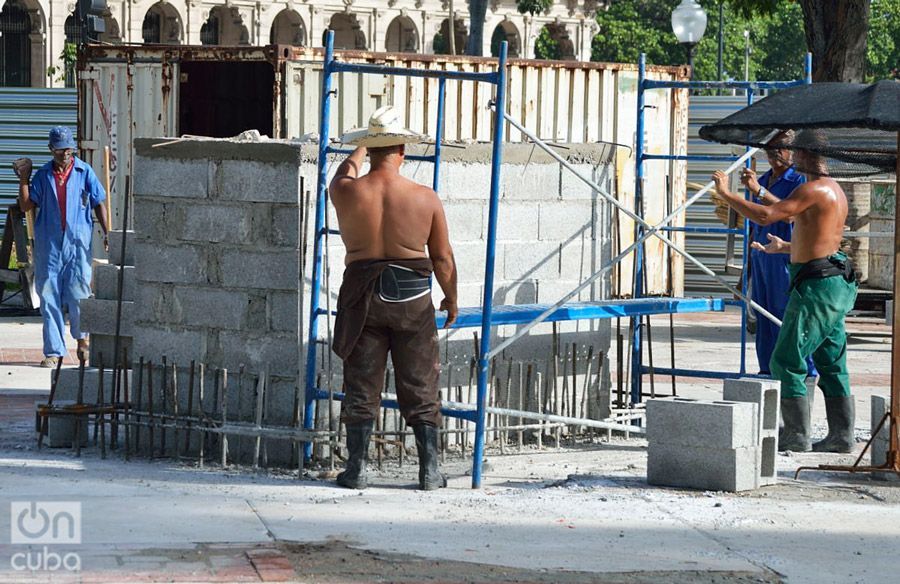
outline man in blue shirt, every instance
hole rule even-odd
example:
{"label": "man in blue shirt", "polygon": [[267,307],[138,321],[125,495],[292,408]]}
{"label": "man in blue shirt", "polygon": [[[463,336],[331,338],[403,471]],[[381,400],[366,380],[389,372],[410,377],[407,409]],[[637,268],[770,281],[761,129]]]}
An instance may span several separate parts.
{"label": "man in blue shirt", "polygon": [[54,127],[49,133],[49,146],[54,158],[40,168],[31,181],[32,165],[30,160],[17,161],[16,170],[19,180],[19,206],[24,213],[37,207],[34,240],[35,285],[40,298],[43,321],[44,359],[40,365],[53,368],[66,353],[64,338],[65,322],[64,310],[68,312],[71,334],[77,340],[79,357],[83,357],[87,349],[87,335],[80,330],[79,300],[89,297],[92,266],[92,241],[93,223],[90,211],[95,211],[105,237],[108,232],[105,207],[106,194],[92,168],[74,155],[76,144],[70,129],[66,127]]}

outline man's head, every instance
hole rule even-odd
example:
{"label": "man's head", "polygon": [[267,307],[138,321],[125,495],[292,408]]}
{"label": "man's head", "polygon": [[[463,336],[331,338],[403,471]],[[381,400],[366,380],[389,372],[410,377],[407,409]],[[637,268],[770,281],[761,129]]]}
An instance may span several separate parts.
{"label": "man's head", "polygon": [[398,145],[379,147],[372,147],[367,149],[369,157],[373,164],[381,161],[388,160],[396,161],[398,164],[402,163],[405,156],[405,144],[400,144]]}
{"label": "man's head", "polygon": [[791,129],[780,132],[770,139],[765,150],[766,155],[770,166],[776,174],[780,174],[790,167],[793,161],[792,151],[788,147],[794,142],[794,133]]}
{"label": "man's head", "polygon": [[65,169],[71,163],[77,146],[71,131],[68,127],[62,126],[58,126],[50,129],[48,146],[52,153],[54,164]]}
{"label": "man's head", "polygon": [[807,147],[795,147],[794,151],[795,161],[797,166],[800,171],[812,176],[828,176],[829,174],[826,159],[823,153],[827,151],[828,145],[828,138],[822,130],[817,129],[803,130],[795,143],[800,144]]}

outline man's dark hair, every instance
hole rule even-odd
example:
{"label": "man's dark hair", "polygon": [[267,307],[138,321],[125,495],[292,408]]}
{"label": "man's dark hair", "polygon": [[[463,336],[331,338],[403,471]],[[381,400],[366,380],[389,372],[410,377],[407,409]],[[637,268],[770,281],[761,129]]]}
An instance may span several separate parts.
{"label": "man's dark hair", "polygon": [[404,154],[405,145],[401,144],[397,145],[381,147],[372,147],[367,150],[370,156],[380,157],[384,157],[388,156],[392,154]]}

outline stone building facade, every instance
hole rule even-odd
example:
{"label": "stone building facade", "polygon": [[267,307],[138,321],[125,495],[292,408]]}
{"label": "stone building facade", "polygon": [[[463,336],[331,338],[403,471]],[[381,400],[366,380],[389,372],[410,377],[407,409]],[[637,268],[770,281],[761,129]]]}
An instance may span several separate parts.
{"label": "stone building facade", "polygon": [[[335,30],[337,48],[384,52],[450,53],[450,2],[446,0],[109,0],[105,31],[100,42],[208,45],[263,45],[278,43],[320,47],[325,29]],[[74,16],[75,0],[5,0],[0,19],[0,86],[48,87],[74,83],[70,70],[67,76],[62,54],[67,44],[79,40],[79,31]],[[593,15],[601,0],[565,0],[555,2],[547,12],[535,16],[519,14],[514,0],[490,0],[485,21],[483,55],[492,55],[501,40],[508,40],[511,57],[534,58],[534,44],[544,26],[559,45],[562,59],[589,60],[592,39],[597,28]],[[455,0],[454,37],[456,52],[463,54],[468,37],[468,2]]]}

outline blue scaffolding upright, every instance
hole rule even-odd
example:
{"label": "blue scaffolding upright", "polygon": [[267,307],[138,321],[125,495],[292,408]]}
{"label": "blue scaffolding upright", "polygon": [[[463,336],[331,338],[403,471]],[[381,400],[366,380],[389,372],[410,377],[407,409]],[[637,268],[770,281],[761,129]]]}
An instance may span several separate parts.
{"label": "blue scaffolding upright", "polygon": [[[699,155],[649,154],[645,152],[644,127],[645,91],[655,89],[737,89],[746,91],[747,105],[753,104],[757,91],[784,89],[812,82],[812,57],[808,52],[805,61],[805,78],[800,80],[788,81],[671,81],[648,79],[646,75],[646,56],[641,54],[638,67],[635,197],[635,212],[641,214],[643,209],[644,181],[644,162],[651,160],[676,161],[709,161],[734,163],[739,157],[726,155]],[[643,362],[642,335],[640,316],[632,317],[631,370],[630,402],[635,405],[643,400],[643,375],[647,373],[704,378],[723,379],[737,375],[748,376],[746,371],[747,318],[748,304],[743,298],[726,301],[727,305],[735,305],[741,307],[740,364],[738,373],[730,372],[676,368],[646,367]],[[680,227],[664,226],[659,230],[669,232],[734,234],[743,236],[741,283],[741,290],[747,290],[747,268],[749,257],[750,222],[745,217],[740,228],[697,227],[689,226]],[[643,245],[635,249],[634,288],[634,298],[643,297],[644,266],[642,261]],[[635,238],[639,238],[644,230],[643,225],[635,224]],[[751,166],[748,159],[744,165]]]}

